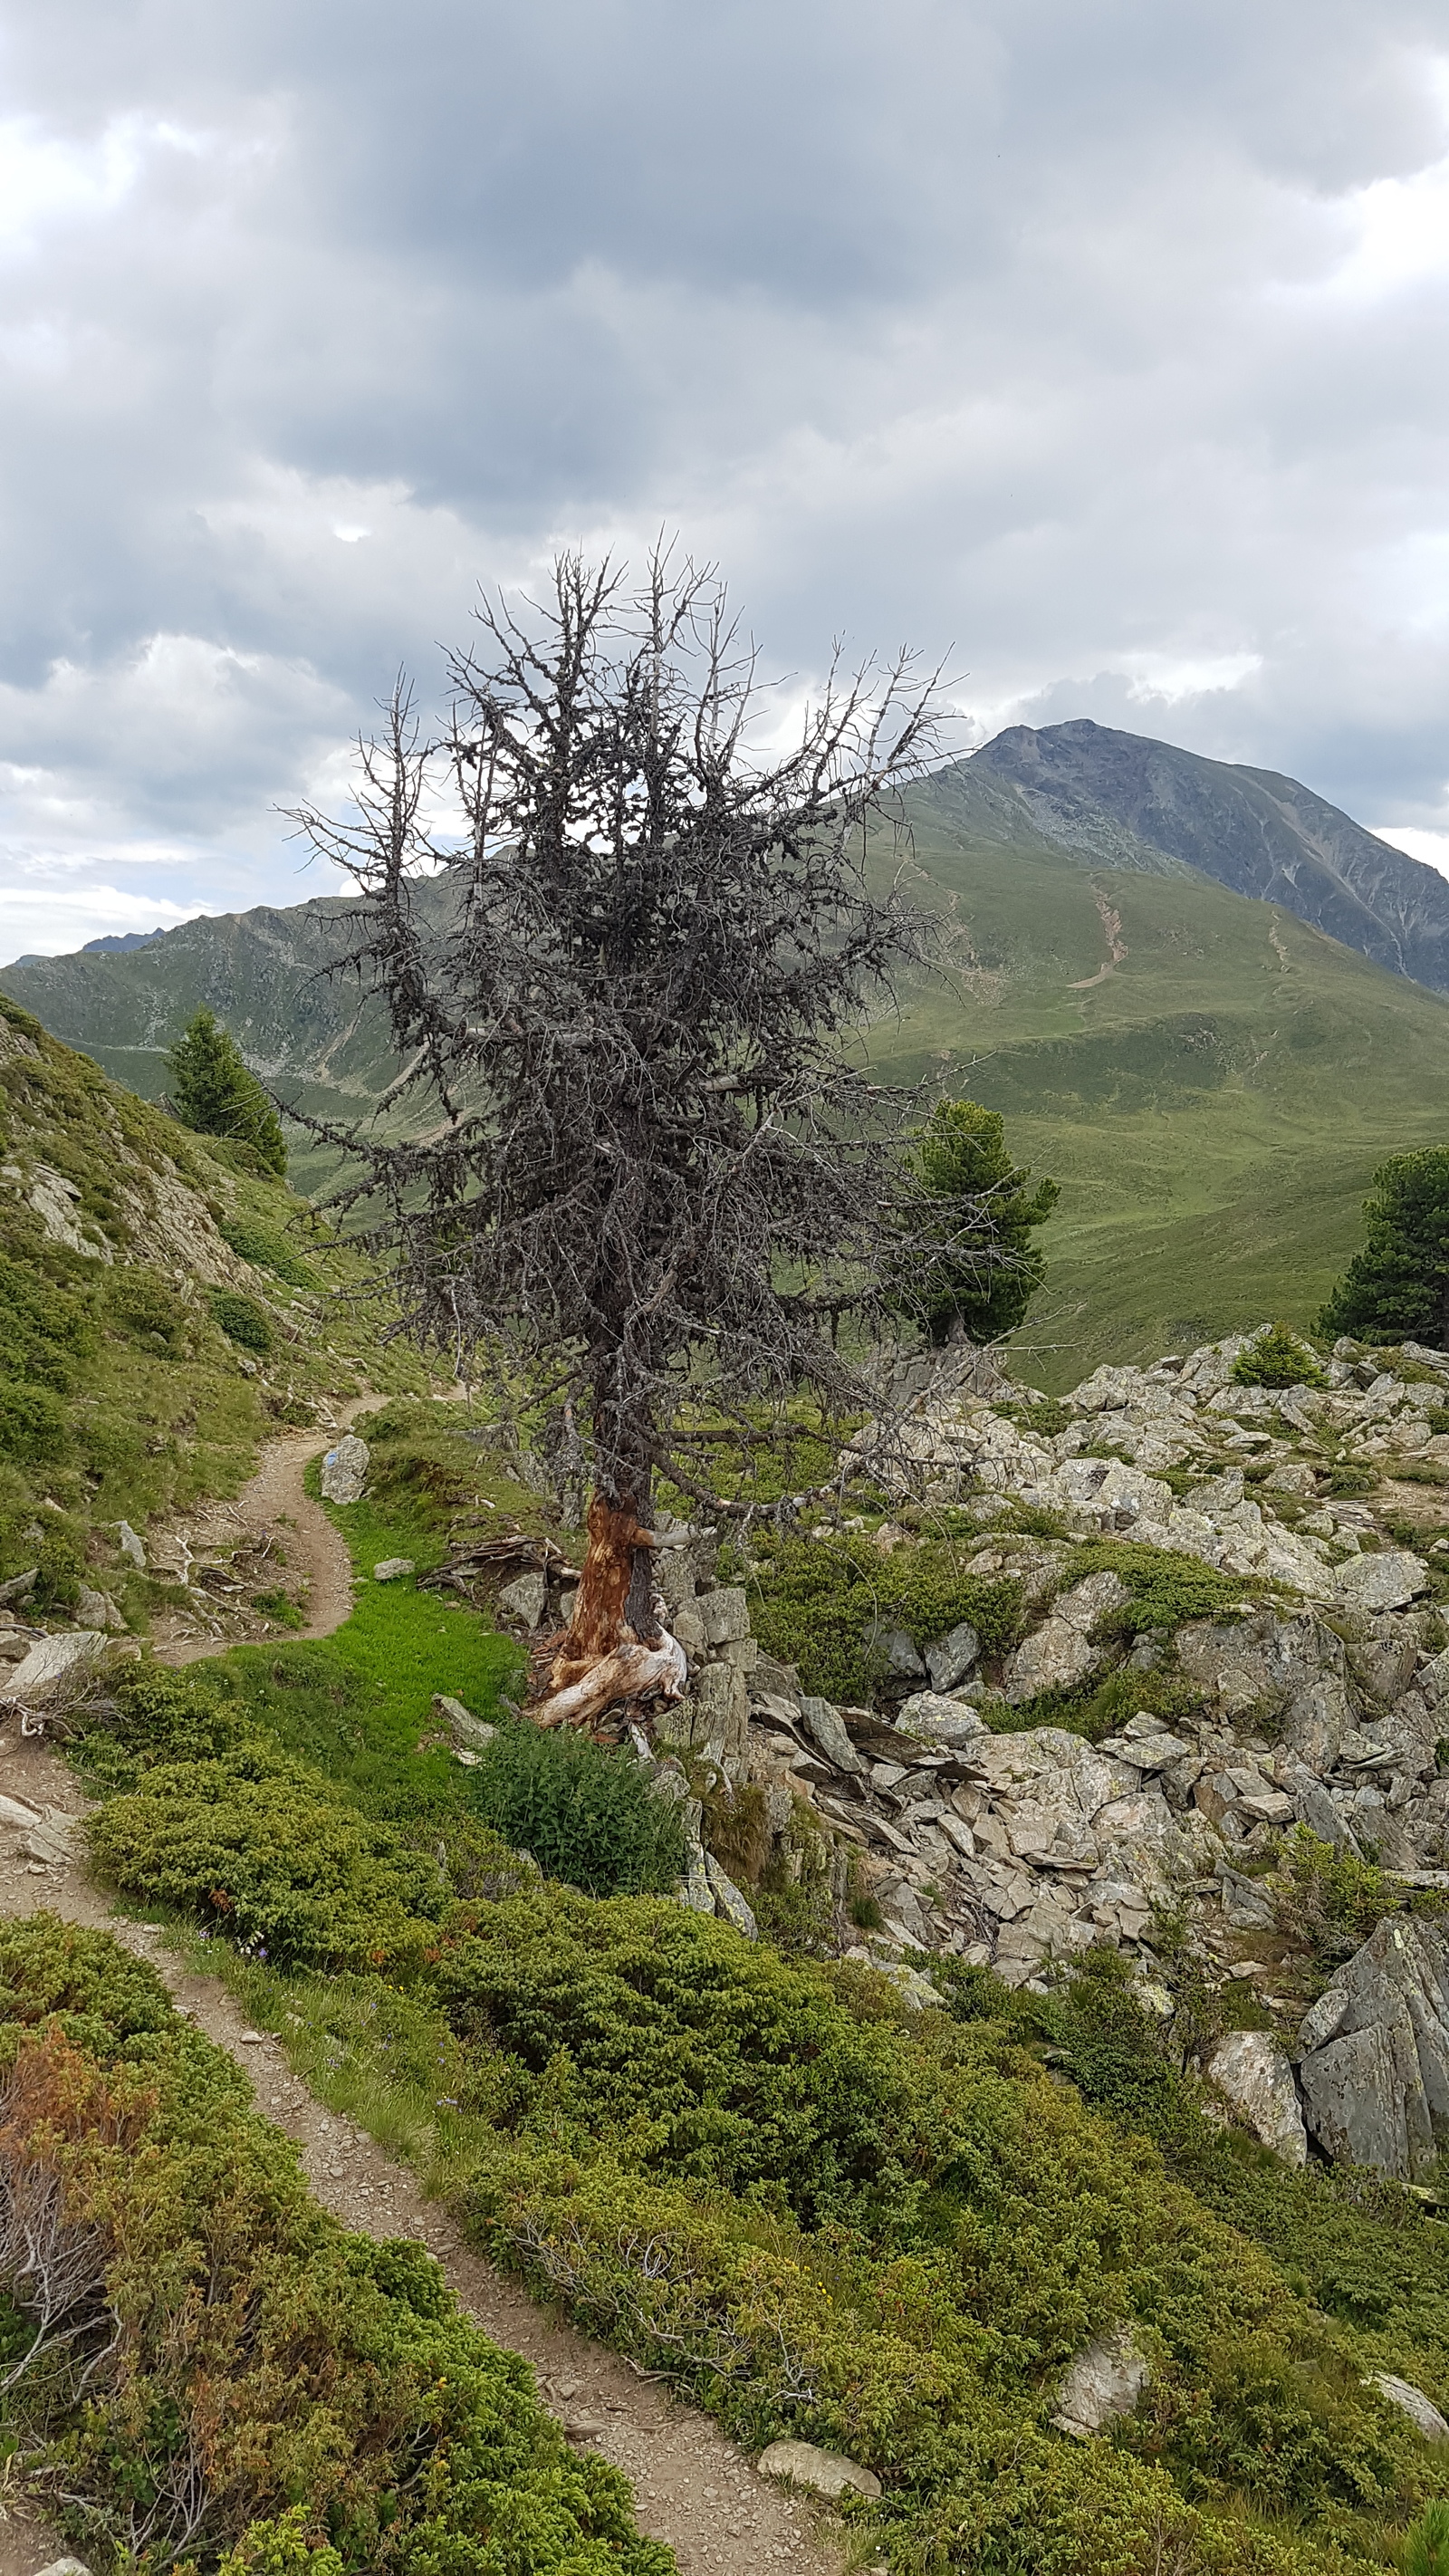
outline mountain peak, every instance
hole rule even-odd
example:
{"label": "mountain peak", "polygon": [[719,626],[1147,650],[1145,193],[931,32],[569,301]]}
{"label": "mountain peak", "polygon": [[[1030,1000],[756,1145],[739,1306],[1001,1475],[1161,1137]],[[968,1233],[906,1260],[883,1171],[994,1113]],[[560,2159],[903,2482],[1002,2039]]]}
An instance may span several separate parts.
{"label": "mountain peak", "polygon": [[1184,865],[1244,895],[1275,903],[1385,967],[1440,991],[1449,990],[1449,879],[1391,846],[1303,784],[1287,775],[1220,761],[1081,718],[1042,728],[1008,727],[954,772],[1016,803],[1040,840],[1096,863],[1161,870]]}

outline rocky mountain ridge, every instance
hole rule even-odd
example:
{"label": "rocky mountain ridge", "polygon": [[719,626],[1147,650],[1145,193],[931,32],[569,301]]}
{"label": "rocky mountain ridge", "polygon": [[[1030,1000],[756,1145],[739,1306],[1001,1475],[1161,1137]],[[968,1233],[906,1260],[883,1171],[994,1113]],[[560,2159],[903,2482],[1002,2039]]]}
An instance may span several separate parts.
{"label": "rocky mountain ridge", "polygon": [[1437,870],[1401,852],[1292,777],[1201,756],[1083,719],[1044,728],[1009,727],[947,776],[962,798],[979,806],[981,823],[1032,835],[1089,863],[1161,873],[1188,867],[1243,895],[1272,902],[1388,968],[1441,991],[1449,989],[1449,882]]}

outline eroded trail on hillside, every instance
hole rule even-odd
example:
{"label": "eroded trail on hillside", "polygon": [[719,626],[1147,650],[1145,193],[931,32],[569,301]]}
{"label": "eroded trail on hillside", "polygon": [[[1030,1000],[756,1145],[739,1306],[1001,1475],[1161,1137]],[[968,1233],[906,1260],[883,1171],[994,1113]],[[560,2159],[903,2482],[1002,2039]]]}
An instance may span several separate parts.
{"label": "eroded trail on hillside", "polygon": [[[260,1536],[281,1527],[289,1572],[306,1576],[307,1616],[293,1636],[316,1641],[332,1635],[350,1615],[353,1593],[351,1559],[345,1542],[323,1508],[305,1490],[305,1470],[322,1451],[315,1428],[284,1435],[265,1444],[257,1469],[228,1510],[239,1532]],[[237,1640],[227,1636],[176,1639],[158,1649],[158,1659],[175,1668],[228,1651]],[[383,1397],[361,1397],[341,1410],[339,1431],[380,1408]]]}
{"label": "eroded trail on hillside", "polygon": [[[639,2527],[674,2550],[683,2576],[838,2576],[842,2555],[803,2503],[764,2481],[710,2420],[637,2373],[627,2361],[549,2317],[524,2291],[471,2249],[447,2211],[425,2197],[412,2171],[391,2161],[365,2132],[319,2103],[288,2065],[279,2040],[251,2030],[223,1985],[185,1969],[157,1930],[114,1913],[85,1870],[79,1827],[88,1803],[70,1769],[44,1745],[12,1734],[0,1738],[4,1789],[57,1819],[70,1854],[49,1864],[18,1850],[0,1854],[0,1914],[22,1917],[46,1909],[84,1926],[106,1930],[160,1973],[183,2012],[247,2071],[261,2112],[296,2141],[316,2198],[349,2228],[379,2239],[405,2235],[430,2246],[465,2311],[495,2342],[523,2356],[536,2371],[541,2395],[576,2446],[593,2448],[627,2474],[635,2488]],[[308,1638],[332,1634],[350,1614],[353,1581],[347,1548],[324,1511],[304,1493],[304,1470],[321,1448],[315,1430],[270,1442],[237,1507],[251,1520],[288,1519],[288,1545],[310,1576]],[[36,2576],[65,2554],[58,2536],[21,2515],[0,2523],[0,2576]],[[179,1664],[226,1651],[231,1640],[203,1639],[175,1646],[165,1660]]]}

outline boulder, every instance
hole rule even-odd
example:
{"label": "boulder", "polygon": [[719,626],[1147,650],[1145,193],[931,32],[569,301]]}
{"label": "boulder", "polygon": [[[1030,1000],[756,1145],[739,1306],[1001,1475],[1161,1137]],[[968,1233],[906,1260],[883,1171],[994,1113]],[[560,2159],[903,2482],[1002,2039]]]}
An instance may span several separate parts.
{"label": "boulder", "polygon": [[1449,1937],[1432,1924],[1403,1915],[1383,1920],[1308,2013],[1299,2031],[1300,2078],[1309,2129],[1330,2155],[1408,2181],[1431,2169],[1449,2137]]}
{"label": "boulder", "polygon": [[480,1719],[456,1698],[446,1694],[435,1694],[432,1701],[432,1711],[435,1717],[447,1727],[455,1742],[464,1745],[476,1753],[485,1749],[496,1737],[498,1730],[496,1726]]}
{"label": "boulder", "polygon": [[716,1911],[715,1895],[702,1846],[697,1839],[687,1842],[684,1874],[678,1889],[680,1900],[686,1907],[712,1918]]}
{"label": "boulder", "polygon": [[799,2440],[783,2439],[770,2444],[756,2464],[760,2475],[787,2479],[790,2483],[835,2501],[847,2492],[855,2492],[872,2501],[881,2495],[881,2483],[873,2473],[851,2459]]}
{"label": "boulder", "polygon": [[410,1575],[415,1569],[415,1561],[404,1557],[395,1557],[383,1560],[375,1564],[372,1570],[374,1582],[385,1583]]}
{"label": "boulder", "polygon": [[1051,1688],[1068,1688],[1085,1677],[1099,1658],[1084,1628],[1054,1615],[1024,1640],[1008,1661],[1003,1682],[1007,1699],[1017,1705]]}
{"label": "boulder", "polygon": [[0,1606],[7,1607],[23,1600],[33,1590],[39,1575],[39,1567],[32,1567],[8,1578],[0,1586]]}
{"label": "boulder", "polygon": [[70,2554],[49,2563],[38,2572],[38,2576],[91,2576],[91,2571],[86,2564]]}
{"label": "boulder", "polygon": [[697,1603],[706,1641],[711,1648],[719,1648],[733,1641],[747,1638],[750,1633],[750,1618],[747,1597],[742,1587],[722,1586],[703,1595]]}
{"label": "boulder", "polygon": [[876,1640],[888,1675],[898,1680],[915,1681],[928,1678],[926,1667],[911,1637],[903,1631],[892,1630],[881,1633]]}
{"label": "boulder", "polygon": [[677,1741],[685,1741],[700,1751],[715,1742],[727,1758],[744,1752],[748,1741],[749,1689],[745,1672],[733,1665],[722,1662],[705,1665],[692,1679],[690,1697],[669,1717],[668,1732]]}
{"label": "boulder", "polygon": [[864,1773],[868,1766],[853,1744],[835,1706],[821,1697],[803,1696],[799,1707],[804,1724],[813,1741],[826,1760],[837,1770],[850,1774]]}
{"label": "boulder", "polygon": [[1290,2060],[1283,2046],[1267,2032],[1234,2032],[1219,2041],[1208,2058],[1205,2071],[1253,2134],[1291,2165],[1303,2167],[1307,2157],[1307,2137]]}
{"label": "boulder", "polygon": [[979,1656],[979,1635],[968,1621],[961,1621],[943,1637],[925,1646],[924,1657],[933,1693],[948,1693],[963,1680]]}
{"label": "boulder", "polygon": [[321,1492],[324,1499],[338,1505],[352,1504],[361,1499],[365,1486],[370,1454],[367,1444],[355,1435],[348,1432],[337,1445],[324,1455],[321,1470]]}
{"label": "boulder", "polygon": [[547,1581],[542,1571],[528,1571],[516,1577],[501,1587],[497,1597],[498,1606],[505,1616],[531,1631],[537,1628],[542,1618],[547,1598]]}
{"label": "boulder", "polygon": [[913,1694],[900,1707],[894,1720],[897,1731],[925,1744],[952,1747],[968,1743],[985,1732],[985,1723],[976,1708],[963,1700],[931,1691]]}
{"label": "boulder", "polygon": [[1101,2431],[1110,2420],[1132,2414],[1149,2379],[1149,2367],[1128,2326],[1118,2323],[1100,2334],[1070,2366],[1062,2385],[1052,2423],[1058,2429],[1078,2439],[1085,2439]]}
{"label": "boulder", "polygon": [[1307,1772],[1293,1780],[1291,1793],[1297,1818],[1317,1839],[1331,1846],[1337,1855],[1362,1859],[1362,1851],[1348,1823],[1330,1792]]}
{"label": "boulder", "polygon": [[84,1668],[95,1661],[107,1646],[106,1632],[84,1629],[46,1636],[36,1643],[9,1676],[9,1694],[22,1701],[39,1702],[78,1681]]}
{"label": "boulder", "polygon": [[1353,1557],[1335,1571],[1334,1582],[1339,1597],[1347,1608],[1365,1613],[1391,1611],[1405,1607],[1428,1590],[1428,1573],[1422,1558],[1407,1550],[1389,1550]]}
{"label": "boulder", "polygon": [[78,1590],[76,1608],[83,1627],[89,1630],[101,1629],[116,1630],[125,1628],[125,1621],[115,1602],[105,1593],[81,1583]]}
{"label": "boulder", "polygon": [[1387,2401],[1408,2417],[1426,2440],[1437,2442],[1449,2440],[1449,2421],[1427,2395],[1412,2384],[1390,2373],[1377,2371],[1368,2374],[1364,2384],[1376,2388]]}

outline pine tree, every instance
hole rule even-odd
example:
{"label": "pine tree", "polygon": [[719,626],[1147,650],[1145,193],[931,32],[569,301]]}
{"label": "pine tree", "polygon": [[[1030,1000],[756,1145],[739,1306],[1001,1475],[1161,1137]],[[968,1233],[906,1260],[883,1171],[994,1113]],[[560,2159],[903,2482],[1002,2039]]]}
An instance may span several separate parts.
{"label": "pine tree", "polygon": [[218,1024],[212,1012],[204,1007],[195,1012],[182,1037],[168,1054],[174,1105],[182,1124],[196,1132],[248,1144],[274,1174],[285,1175],[287,1154],[280,1122],[262,1086],[249,1070],[231,1034]]}
{"label": "pine tree", "polygon": [[1416,1340],[1427,1346],[1449,1349],[1449,1146],[1392,1156],[1374,1175],[1374,1194],[1365,1203],[1366,1237],[1316,1319],[1316,1329],[1326,1337],[1344,1333],[1378,1344]]}
{"label": "pine tree", "polygon": [[913,1255],[910,1274],[894,1296],[900,1310],[916,1315],[935,1344],[943,1345],[957,1333],[980,1345],[999,1339],[1019,1326],[1045,1274],[1045,1255],[1029,1238],[1049,1215],[1059,1196],[1058,1184],[1046,1178],[1030,1191],[1030,1171],[1015,1166],[1005,1142],[1003,1116],[968,1100],[939,1102],[917,1144],[917,1163],[926,1191],[942,1206],[936,1248],[919,1266]]}

